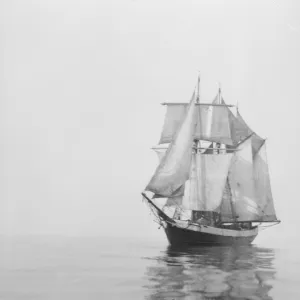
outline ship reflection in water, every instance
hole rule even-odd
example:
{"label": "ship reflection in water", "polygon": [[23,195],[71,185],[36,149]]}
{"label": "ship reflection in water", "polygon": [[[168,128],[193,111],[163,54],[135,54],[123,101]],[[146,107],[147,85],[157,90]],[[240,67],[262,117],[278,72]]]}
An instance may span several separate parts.
{"label": "ship reflection in water", "polygon": [[273,298],[268,293],[272,288],[272,282],[275,275],[275,271],[273,267],[274,253],[272,249],[264,248],[260,248],[253,246],[231,247],[203,247],[175,248],[170,246],[161,256],[154,258],[157,261],[152,266],[147,268],[146,275],[148,282],[146,286],[150,293],[148,299],[225,299],[243,299],[256,300],[260,299],[269,300]]}

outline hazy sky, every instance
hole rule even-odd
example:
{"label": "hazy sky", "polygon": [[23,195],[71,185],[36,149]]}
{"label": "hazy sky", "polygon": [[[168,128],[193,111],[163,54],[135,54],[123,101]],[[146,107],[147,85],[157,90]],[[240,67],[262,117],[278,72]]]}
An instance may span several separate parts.
{"label": "hazy sky", "polygon": [[286,234],[279,242],[289,241],[298,234],[292,227],[299,220],[299,180],[300,160],[299,156],[300,58],[300,2],[279,0],[223,1],[161,1],[37,0],[3,0],[0,4],[1,38],[0,48],[1,58],[0,94],[1,98],[0,121],[0,162],[0,232],[5,234],[136,235],[162,236],[149,215],[147,208],[141,201],[140,193],[152,175],[158,160],[150,148],[158,142],[165,110],[159,103],[166,101],[188,101],[196,83],[198,70],[201,70],[201,101],[211,101],[217,92],[217,81],[221,82],[225,102],[234,104],[239,101],[240,112],[251,127],[268,140],[267,144],[274,198],[278,216],[284,221],[281,225],[264,233],[263,237],[276,238],[279,232]]}

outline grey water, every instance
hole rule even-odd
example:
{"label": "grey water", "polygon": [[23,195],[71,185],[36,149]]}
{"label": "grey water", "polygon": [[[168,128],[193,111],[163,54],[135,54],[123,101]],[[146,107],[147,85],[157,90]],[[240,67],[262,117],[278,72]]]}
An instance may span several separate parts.
{"label": "grey water", "polygon": [[87,299],[234,299],[249,299],[253,300],[264,299],[300,299],[299,284],[300,273],[299,269],[300,261],[297,249],[279,249],[263,247],[256,245],[240,247],[205,247],[171,248],[166,241],[144,238],[95,237],[91,238],[65,237],[0,237],[0,299],[62,299],[66,300]]}

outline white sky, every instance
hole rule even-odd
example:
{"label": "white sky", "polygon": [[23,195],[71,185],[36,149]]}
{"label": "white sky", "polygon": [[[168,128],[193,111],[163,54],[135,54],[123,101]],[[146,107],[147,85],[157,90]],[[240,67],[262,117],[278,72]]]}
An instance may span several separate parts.
{"label": "white sky", "polygon": [[283,224],[262,235],[272,237],[281,232],[287,241],[296,235],[291,226],[298,224],[299,210],[298,182],[300,166],[299,148],[300,55],[300,2],[276,0],[227,1],[162,1],[36,0],[3,0],[0,4],[1,37],[0,126],[0,234],[137,235],[161,236],[141,200],[140,194],[156,167],[157,157],[149,148],[158,142],[165,110],[159,103],[166,101],[189,101],[197,79],[197,71],[201,70],[201,95],[203,101],[211,101],[217,91],[217,81],[221,82],[225,102],[234,104],[239,101],[240,112],[251,127],[259,134],[268,138],[268,153],[276,208]]}

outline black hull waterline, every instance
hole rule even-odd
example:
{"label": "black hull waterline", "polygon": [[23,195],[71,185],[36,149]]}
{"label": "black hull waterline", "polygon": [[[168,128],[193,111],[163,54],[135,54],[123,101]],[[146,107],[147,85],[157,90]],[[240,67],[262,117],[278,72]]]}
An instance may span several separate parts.
{"label": "black hull waterline", "polygon": [[248,234],[244,235],[242,234],[247,232],[246,231],[230,230],[233,233],[230,235],[225,235],[214,233],[215,229],[219,229],[212,227],[206,227],[208,232],[196,231],[189,229],[180,228],[175,225],[167,223],[165,227],[165,232],[167,236],[168,240],[170,244],[175,246],[186,245],[196,245],[200,246],[217,245],[246,245],[251,244],[257,235],[257,228],[247,231]]}
{"label": "black hull waterline", "polygon": [[175,220],[166,215],[163,211],[159,208],[143,193],[142,194],[148,202],[157,212],[158,217],[165,230],[169,243],[172,245],[180,246],[181,245],[228,245],[245,245],[250,244],[254,240],[258,233],[258,227],[254,227],[250,229],[232,229],[202,225],[196,223],[192,223],[189,221]]}

